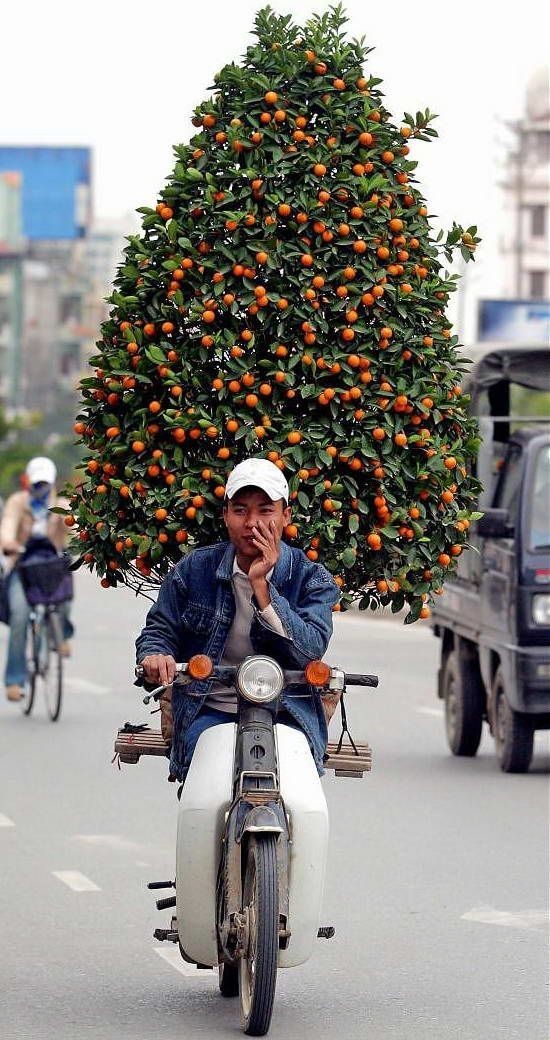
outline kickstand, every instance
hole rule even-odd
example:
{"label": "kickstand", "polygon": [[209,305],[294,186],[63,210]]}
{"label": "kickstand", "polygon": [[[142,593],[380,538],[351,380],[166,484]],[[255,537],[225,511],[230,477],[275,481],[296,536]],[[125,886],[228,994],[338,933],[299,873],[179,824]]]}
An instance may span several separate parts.
{"label": "kickstand", "polygon": [[346,711],[344,700],[344,693],[343,691],[340,700],[340,704],[342,727],[342,731],[337,746],[335,754],[338,754],[341,750],[343,742],[344,736],[347,736],[356,755],[358,755],[358,752],[348,727]]}

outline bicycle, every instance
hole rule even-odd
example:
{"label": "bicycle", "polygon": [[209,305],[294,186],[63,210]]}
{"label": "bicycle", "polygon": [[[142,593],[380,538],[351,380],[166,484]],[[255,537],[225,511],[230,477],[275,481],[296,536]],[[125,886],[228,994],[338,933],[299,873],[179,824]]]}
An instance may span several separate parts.
{"label": "bicycle", "polygon": [[63,664],[64,620],[60,609],[61,604],[72,597],[72,575],[67,557],[58,554],[51,544],[45,539],[40,546],[41,553],[36,555],[36,545],[32,544],[34,553],[26,553],[16,564],[27,600],[31,609],[28,622],[26,652],[27,678],[24,697],[21,702],[23,714],[29,717],[33,708],[38,687],[42,688],[48,714],[51,721],[57,721],[61,713],[63,690]]}

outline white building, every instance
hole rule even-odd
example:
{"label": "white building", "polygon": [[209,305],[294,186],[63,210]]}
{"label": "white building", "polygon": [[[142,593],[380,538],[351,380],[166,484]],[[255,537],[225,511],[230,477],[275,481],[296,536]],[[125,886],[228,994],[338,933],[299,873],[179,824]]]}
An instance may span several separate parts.
{"label": "white building", "polygon": [[507,125],[513,138],[507,158],[503,182],[505,229],[503,236],[503,297],[507,299],[546,300],[550,298],[550,98],[548,69],[540,69],[533,75],[527,90],[525,116]]}

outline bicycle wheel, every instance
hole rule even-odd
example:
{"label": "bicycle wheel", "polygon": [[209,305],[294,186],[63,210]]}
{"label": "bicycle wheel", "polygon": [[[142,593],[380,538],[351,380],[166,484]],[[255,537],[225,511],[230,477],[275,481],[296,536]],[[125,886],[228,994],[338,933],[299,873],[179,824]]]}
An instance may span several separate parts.
{"label": "bicycle wheel", "polygon": [[25,716],[29,716],[33,709],[36,691],[39,660],[40,622],[37,618],[29,621],[27,626],[26,647],[26,678],[24,698],[20,702],[22,711]]}
{"label": "bicycle wheel", "polygon": [[43,657],[43,664],[40,670],[47,710],[51,721],[58,721],[61,712],[63,680],[63,659],[59,651],[62,640],[61,620],[57,610],[50,610],[45,617],[44,636],[42,649]]}
{"label": "bicycle wheel", "polygon": [[274,1002],[278,955],[278,931],[279,921],[276,846],[276,840],[274,834],[262,834],[250,838],[243,888],[243,904],[248,920],[248,948],[239,961],[239,990],[243,1031],[248,1035],[264,1036],[269,1028]]}

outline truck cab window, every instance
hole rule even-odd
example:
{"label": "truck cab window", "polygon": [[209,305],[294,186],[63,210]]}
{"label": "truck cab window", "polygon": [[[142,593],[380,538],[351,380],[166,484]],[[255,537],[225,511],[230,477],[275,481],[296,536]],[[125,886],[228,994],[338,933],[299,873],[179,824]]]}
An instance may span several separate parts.
{"label": "truck cab window", "polygon": [[530,506],[529,541],[529,548],[533,550],[547,548],[550,544],[550,446],[545,446],[538,452],[535,469],[535,476],[533,486],[532,500]]}
{"label": "truck cab window", "polygon": [[505,509],[509,512],[510,521],[514,526],[517,522],[520,487],[522,475],[522,468],[521,459],[522,453],[521,448],[516,445],[511,445],[503,461],[501,470],[495,493],[493,505],[497,508]]}

